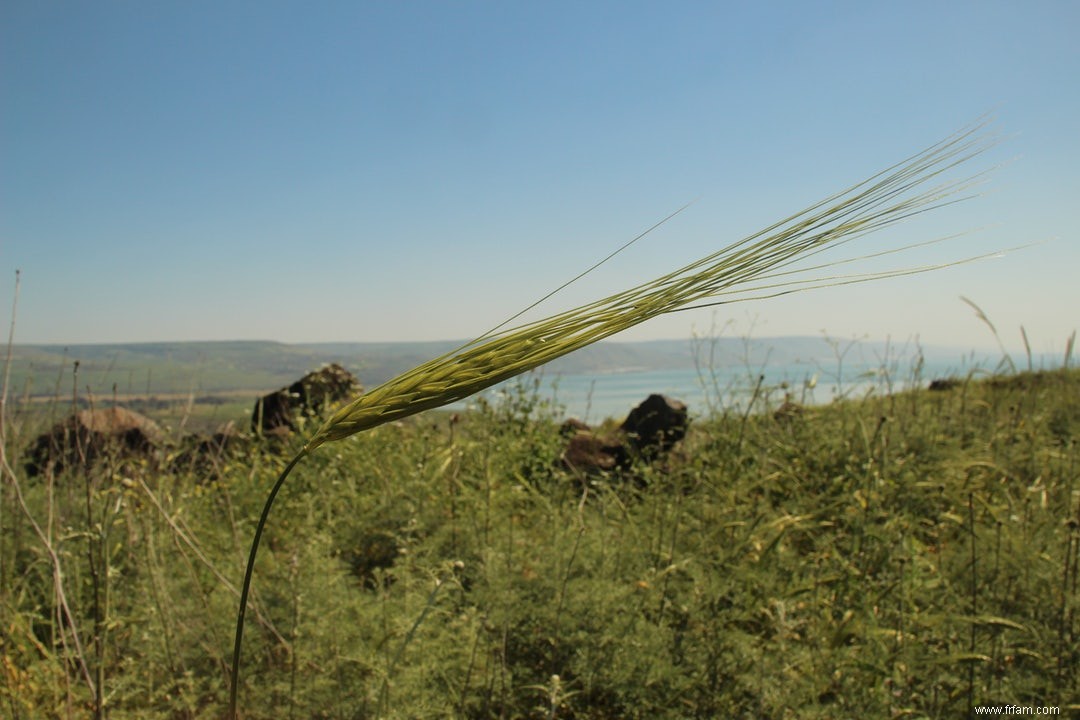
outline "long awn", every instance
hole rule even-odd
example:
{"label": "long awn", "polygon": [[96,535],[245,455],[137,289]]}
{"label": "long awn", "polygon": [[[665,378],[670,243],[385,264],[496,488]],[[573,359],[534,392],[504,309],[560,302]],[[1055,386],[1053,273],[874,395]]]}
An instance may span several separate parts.
{"label": "long awn", "polygon": [[799,267],[796,263],[916,215],[973,197],[972,189],[984,173],[951,180],[943,176],[997,143],[983,120],[867,179],[719,251],[651,281],[578,308],[507,330],[502,329],[522,313],[465,345],[402,374],[345,404],[328,418],[286,466],[271,489],[258,522],[247,561],[236,624],[228,717],[235,720],[244,620],[257,551],[273,503],[284,482],[300,460],[324,443],[340,440],[376,426],[457,401],[579,349],[664,314],[741,300],[774,296],[812,288],[839,285],[910,274],[958,264],[953,262],[872,273],[820,276],[813,273],[842,264],[912,248],[925,242],[854,258]]}

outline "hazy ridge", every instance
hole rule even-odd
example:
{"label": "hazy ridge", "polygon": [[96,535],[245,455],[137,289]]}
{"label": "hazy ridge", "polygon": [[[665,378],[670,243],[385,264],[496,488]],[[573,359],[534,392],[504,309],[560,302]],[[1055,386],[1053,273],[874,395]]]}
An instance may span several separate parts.
{"label": "hazy ridge", "polygon": [[[70,345],[18,345],[13,348],[9,393],[20,396],[67,395],[73,391],[138,395],[268,390],[279,387],[323,364],[336,361],[355,373],[366,387],[376,385],[416,365],[460,346],[460,341],[328,343],[289,344],[270,341],[208,341]],[[858,341],[833,341],[820,337],[779,337],[748,340],[724,337],[704,340],[609,341],[590,346],[546,366],[547,374],[586,374],[687,369],[698,365],[715,368],[834,363],[840,358],[855,365],[879,364],[893,358],[913,358],[920,350],[927,358],[960,363],[965,354],[962,349]],[[72,374],[78,360],[78,377]]]}

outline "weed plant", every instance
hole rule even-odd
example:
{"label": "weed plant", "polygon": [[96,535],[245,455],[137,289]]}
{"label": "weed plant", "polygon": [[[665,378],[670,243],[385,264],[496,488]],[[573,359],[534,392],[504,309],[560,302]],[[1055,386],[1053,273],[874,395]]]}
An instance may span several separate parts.
{"label": "weed plant", "polygon": [[[977,703],[1076,706],[1080,693],[1077,637],[1080,471],[1080,372],[1062,370],[961,380],[948,391],[887,391],[777,415],[782,389],[761,387],[751,408],[730,406],[696,421],[680,449],[661,464],[634,468],[635,481],[615,476],[577,477],[560,467],[559,413],[528,382],[459,414],[426,415],[344,439],[300,465],[281,495],[278,520],[267,528],[252,605],[243,711],[246,718],[472,718],[957,717]],[[11,718],[219,718],[225,710],[237,575],[266,492],[263,478],[282,467],[289,448],[260,445],[253,454],[225,459],[217,479],[109,458],[87,473],[17,480],[4,486],[1,707]]]}

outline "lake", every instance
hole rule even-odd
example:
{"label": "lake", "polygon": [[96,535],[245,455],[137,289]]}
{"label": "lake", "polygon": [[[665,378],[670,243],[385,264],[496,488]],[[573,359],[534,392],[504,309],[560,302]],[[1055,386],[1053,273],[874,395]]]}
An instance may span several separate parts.
{"label": "lake", "polygon": [[[620,419],[650,394],[659,393],[681,400],[687,404],[692,415],[708,415],[710,410],[745,405],[763,375],[758,393],[767,393],[774,406],[783,401],[786,394],[801,404],[828,403],[840,397],[858,397],[872,392],[882,394],[927,386],[931,380],[944,377],[986,376],[998,371],[997,358],[968,356],[953,361],[938,359],[917,364],[914,359],[897,358],[886,365],[853,363],[770,365],[752,368],[738,367],[699,370],[692,368],[664,370],[610,372],[593,374],[557,374],[540,371],[495,387],[485,393],[488,400],[499,401],[518,383],[529,390],[536,383],[539,395],[562,409],[555,414],[561,417],[575,417],[594,424],[606,418]],[[1052,367],[1052,359],[1044,358],[1045,367]],[[460,408],[468,407],[467,401],[454,406]]]}

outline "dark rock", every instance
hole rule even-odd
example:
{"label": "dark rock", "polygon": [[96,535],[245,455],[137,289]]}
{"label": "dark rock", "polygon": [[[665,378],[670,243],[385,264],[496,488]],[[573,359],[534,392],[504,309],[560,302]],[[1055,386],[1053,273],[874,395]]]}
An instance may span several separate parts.
{"label": "dark rock", "polygon": [[568,439],[560,460],[563,466],[577,474],[586,475],[607,472],[620,472],[630,469],[635,458],[653,461],[670,451],[675,444],[685,437],[689,425],[686,404],[655,393],[633,409],[617,430],[607,432],[590,429],[585,423],[575,419],[566,420],[560,428],[561,434]]}
{"label": "dark rock", "polygon": [[159,426],[147,417],[122,407],[112,407],[105,409],[89,409],[76,412],[36,439],[29,451],[26,466],[28,474],[35,475],[47,472],[60,473],[69,468],[80,467],[87,468],[106,455],[127,459],[150,456],[161,445],[164,436]]}
{"label": "dark rock", "polygon": [[928,390],[935,392],[948,391],[960,385],[961,384],[959,380],[952,378],[942,378],[938,379],[934,379],[930,384]]}
{"label": "dark rock", "polygon": [[653,394],[632,410],[620,428],[625,435],[631,447],[643,456],[647,456],[667,452],[677,442],[685,437],[689,421],[687,407],[683,402],[658,394]]}
{"label": "dark rock", "polygon": [[269,394],[257,400],[252,415],[252,430],[257,433],[268,434],[290,433],[298,430],[300,419],[319,415],[332,406],[354,397],[363,390],[355,376],[338,364],[331,364],[305,376],[291,385]]}

